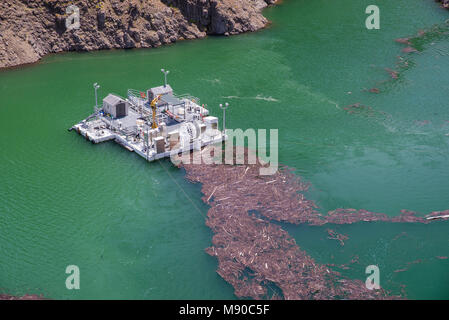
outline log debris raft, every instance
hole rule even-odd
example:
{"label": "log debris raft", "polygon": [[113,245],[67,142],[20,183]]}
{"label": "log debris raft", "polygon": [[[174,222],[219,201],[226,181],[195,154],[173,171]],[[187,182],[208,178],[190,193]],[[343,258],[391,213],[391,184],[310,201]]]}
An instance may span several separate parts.
{"label": "log debris raft", "polygon": [[[354,209],[337,209],[325,215],[320,214],[315,203],[305,198],[304,193],[308,187],[290,168],[283,166],[272,176],[259,176],[261,163],[249,165],[234,165],[182,164],[190,181],[202,184],[203,201],[210,205],[206,224],[211,228],[214,234],[212,241],[213,245],[205,250],[209,255],[217,257],[219,264],[217,273],[233,286],[237,297],[250,297],[256,299],[272,298],[295,299],[388,299],[401,298],[397,296],[389,296],[385,289],[369,291],[361,280],[344,279],[340,273],[318,263],[299,247],[291,236],[277,224],[269,220],[297,224],[306,223],[311,225],[338,224],[347,224],[364,221],[413,222],[430,223],[429,217],[449,218],[449,210],[442,212],[434,212],[425,217],[419,217],[413,212],[403,210],[399,216],[391,218],[384,214]],[[329,235],[336,236],[342,245],[347,238],[330,230]],[[245,149],[245,160],[248,153]]]}
{"label": "log debris raft", "polygon": [[343,234],[339,234],[339,233],[332,229],[328,229],[326,230],[328,234],[328,239],[335,240],[336,240],[341,244],[339,245],[344,246],[346,240],[350,239],[349,238],[348,236]]}
{"label": "log debris raft", "polygon": [[[250,165],[234,165],[182,164],[190,181],[202,184],[203,201],[209,204],[206,224],[213,232],[212,246],[206,249],[207,253],[217,258],[219,264],[217,273],[233,286],[237,297],[250,297],[256,299],[274,298],[295,299],[388,299],[401,298],[397,296],[390,296],[384,289],[369,291],[362,281],[343,278],[340,273],[318,263],[298,246],[293,238],[279,225],[271,222],[278,221],[299,224],[323,225],[327,223],[346,224],[361,221],[418,222],[428,223],[425,218],[417,217],[413,212],[405,211],[398,217],[391,218],[383,214],[353,209],[337,209],[324,216],[319,213],[314,202],[306,199],[303,193],[307,190],[307,185],[287,167],[283,166],[273,176],[259,176],[261,163]],[[431,216],[441,216],[441,211]]]}

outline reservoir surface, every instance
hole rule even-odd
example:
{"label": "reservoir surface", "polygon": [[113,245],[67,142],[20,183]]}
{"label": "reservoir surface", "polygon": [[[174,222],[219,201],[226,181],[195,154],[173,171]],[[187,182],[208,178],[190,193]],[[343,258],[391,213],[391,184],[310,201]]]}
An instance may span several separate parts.
{"label": "reservoir surface", "polygon": [[[177,169],[168,161],[149,163],[114,143],[93,145],[67,129],[93,112],[95,100],[92,83],[99,82],[101,98],[112,92],[124,96],[128,88],[143,90],[163,83],[162,67],[170,70],[169,82],[178,94],[189,93],[200,98],[221,121],[220,103],[230,102],[226,118],[226,128],[279,129],[279,162],[291,167],[311,185],[306,197],[315,201],[323,213],[336,208],[357,208],[397,216],[403,208],[420,214],[449,209],[449,35],[432,31],[437,27],[448,30],[449,13],[430,0],[377,1],[381,14],[380,30],[367,30],[365,8],[373,2],[366,0],[286,0],[280,5],[263,11],[272,22],[271,27],[256,33],[183,42],[157,49],[123,50],[50,55],[37,64],[0,72],[0,291],[18,295],[32,292],[56,299],[234,299],[233,290],[215,271],[218,263],[203,250],[211,244],[212,233],[204,223],[208,208],[201,200],[200,186],[185,181],[183,170]],[[344,276],[365,281],[365,266],[379,265],[381,286],[395,293],[403,291],[411,299],[449,299],[449,259],[441,259],[449,254],[449,225],[447,221],[428,224],[359,223],[341,226],[284,226],[300,247],[320,263],[345,264],[357,255],[359,263],[344,271]],[[394,39],[416,35],[420,30],[429,32],[419,40],[419,52],[406,54]],[[81,290],[67,290],[65,269],[69,264],[80,267]],[[349,236],[344,246],[328,238],[328,227]],[[357,103],[368,107],[351,113],[344,109]],[[397,79],[393,79],[386,68],[399,70]],[[406,67],[397,68],[397,61],[407,61]],[[373,88],[380,93],[368,92]]]}

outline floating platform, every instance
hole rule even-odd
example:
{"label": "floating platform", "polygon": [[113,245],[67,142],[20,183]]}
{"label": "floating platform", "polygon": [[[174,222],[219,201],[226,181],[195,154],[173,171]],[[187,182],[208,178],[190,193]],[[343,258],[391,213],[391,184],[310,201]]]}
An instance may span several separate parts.
{"label": "floating platform", "polygon": [[130,89],[126,98],[111,94],[104,98],[102,108],[94,107],[94,113],[69,129],[74,130],[86,139],[96,144],[108,141],[114,141],[129,151],[134,152],[148,161],[152,161],[191,150],[197,149],[212,144],[220,143],[228,137],[218,129],[218,118],[211,116],[205,106],[199,104],[199,99],[188,95],[176,96],[169,85],[149,89],[146,93]]}

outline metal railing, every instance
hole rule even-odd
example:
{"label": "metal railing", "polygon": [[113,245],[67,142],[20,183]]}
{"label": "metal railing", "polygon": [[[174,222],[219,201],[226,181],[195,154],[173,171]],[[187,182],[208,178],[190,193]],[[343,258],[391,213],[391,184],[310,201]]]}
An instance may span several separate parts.
{"label": "metal railing", "polygon": [[196,97],[189,94],[184,94],[178,95],[174,93],[173,93],[177,98],[181,100],[185,99],[193,102],[199,105],[200,105],[200,99]]}

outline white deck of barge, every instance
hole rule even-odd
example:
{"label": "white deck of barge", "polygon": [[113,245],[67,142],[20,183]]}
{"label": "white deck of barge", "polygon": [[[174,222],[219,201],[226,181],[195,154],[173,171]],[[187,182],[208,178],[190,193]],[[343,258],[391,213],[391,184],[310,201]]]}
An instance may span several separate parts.
{"label": "white deck of barge", "polygon": [[[96,144],[113,140],[128,150],[136,153],[147,161],[151,161],[218,143],[226,140],[227,136],[222,132],[218,130],[218,118],[209,116],[209,112],[205,106],[199,104],[199,99],[189,95],[175,96],[170,86],[166,85],[149,89],[146,96],[137,90],[129,89],[127,99],[110,93],[103,101],[103,108],[94,108],[95,112],[84,120],[73,126],[70,130],[75,130],[89,141]],[[159,92],[158,97],[162,103],[156,105],[156,114],[154,118],[150,103],[152,98],[148,98],[152,92]],[[126,107],[119,113],[114,109],[110,110],[116,105],[122,104],[120,108],[126,103]],[[190,141],[189,145],[181,147],[181,140]],[[118,117],[112,117],[114,113]]]}
{"label": "white deck of barge", "polygon": [[[82,124],[73,125],[73,129],[88,140],[96,144],[113,140],[129,151],[134,152],[143,158],[148,161],[153,161],[158,159],[170,157],[171,153],[180,153],[186,151],[181,148],[167,151],[159,154],[153,149],[150,149],[147,155],[145,144],[141,141],[127,140],[126,136],[115,133],[107,129],[96,130],[94,131],[83,128]],[[226,140],[227,136],[223,134],[219,134],[211,137],[210,136],[206,136],[201,139],[199,145],[203,147],[207,146],[211,144],[219,143]],[[191,143],[188,150],[194,150],[198,144]]]}
{"label": "white deck of barge", "polygon": [[[119,132],[114,132],[107,128],[107,123],[102,117],[102,119],[90,121],[89,126],[85,126],[83,122],[75,125],[71,128],[91,142],[95,144],[110,141],[114,141],[129,151],[134,152],[143,158],[150,162],[161,158],[170,157],[171,154],[176,154],[187,151],[180,148],[171,150],[158,154],[154,149],[150,148],[147,153],[146,147],[143,140],[133,139],[127,139],[127,137]],[[215,136],[203,135],[197,139],[196,143],[190,143],[188,150],[193,150],[199,146],[204,147],[211,144],[219,143],[226,140],[227,136],[217,130]],[[138,117],[133,117],[134,121]],[[97,127],[99,129],[91,129]]]}

